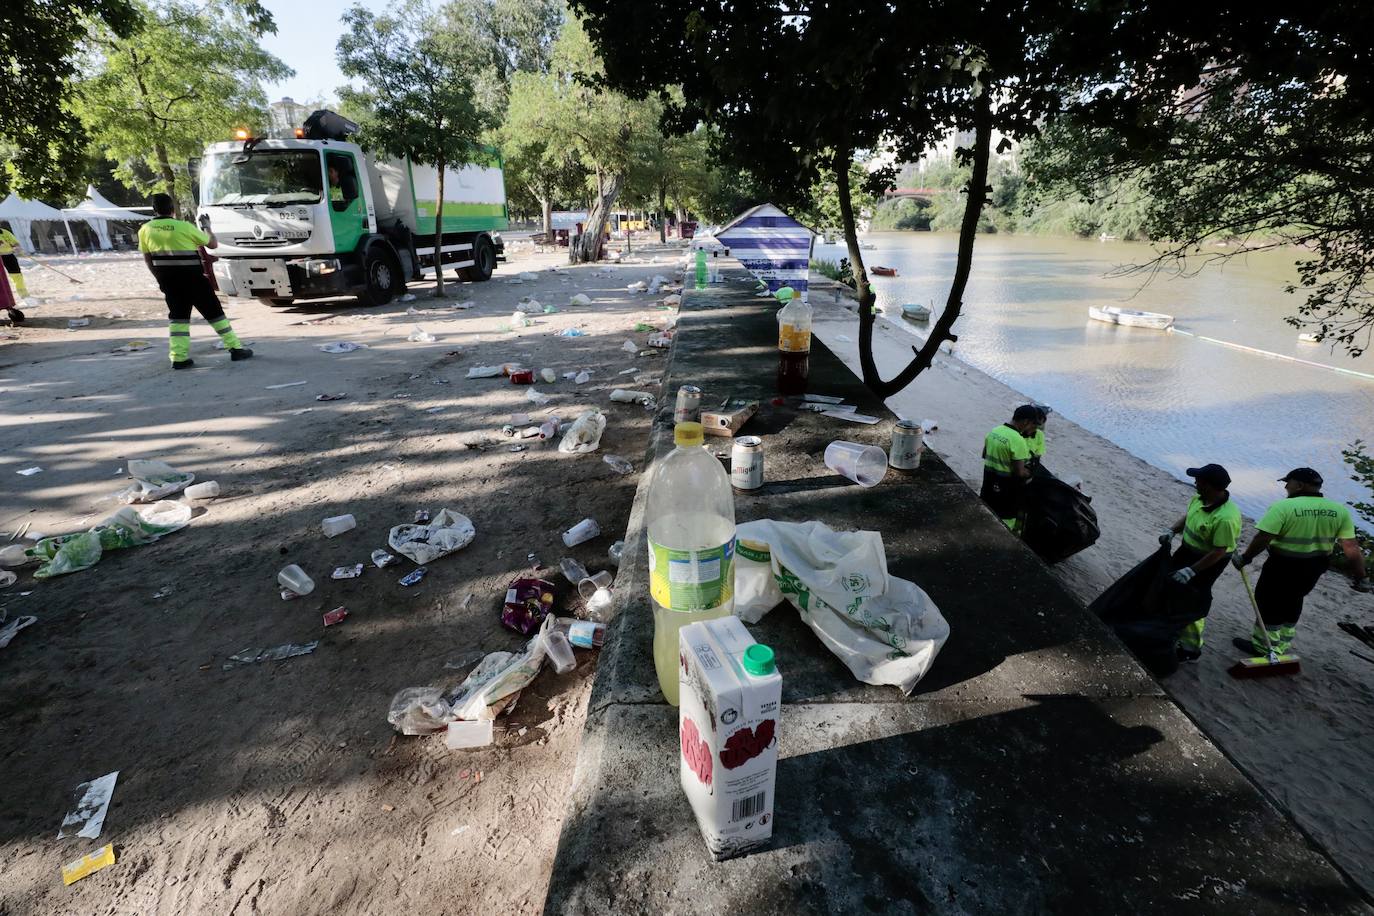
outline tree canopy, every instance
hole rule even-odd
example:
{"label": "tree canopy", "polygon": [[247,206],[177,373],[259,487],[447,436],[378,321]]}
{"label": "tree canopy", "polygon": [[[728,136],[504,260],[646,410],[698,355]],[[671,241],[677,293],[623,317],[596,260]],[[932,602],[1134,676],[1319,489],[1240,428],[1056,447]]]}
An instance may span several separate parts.
{"label": "tree canopy", "polygon": [[130,36],[140,23],[139,9],[132,0],[8,0],[0,6],[0,71],[3,75],[4,102],[0,106],[0,146],[5,156],[6,184],[25,197],[60,200],[84,187],[84,162],[87,140],[74,111],[75,83],[81,59],[80,46],[92,26],[119,38]]}
{"label": "tree canopy", "polygon": [[260,47],[259,36],[276,30],[270,15],[257,4],[217,0],[203,5],[183,0],[160,0],[156,4],[139,6],[143,26],[126,37],[105,26],[92,29],[85,61],[91,76],[80,83],[78,99],[74,106],[95,147],[115,163],[118,179],[145,192],[159,187],[176,197],[188,198],[187,188],[177,182],[186,160],[200,154],[210,139],[227,138],[235,127],[265,124],[266,97],[262,82],[291,75],[292,70]]}

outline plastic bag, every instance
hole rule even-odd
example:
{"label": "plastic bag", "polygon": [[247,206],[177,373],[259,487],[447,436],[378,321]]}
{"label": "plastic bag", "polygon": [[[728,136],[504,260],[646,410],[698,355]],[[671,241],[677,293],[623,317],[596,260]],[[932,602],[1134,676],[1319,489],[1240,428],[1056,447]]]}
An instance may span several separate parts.
{"label": "plastic bag", "polygon": [[424,735],[444,730],[451,715],[451,705],[444,699],[443,690],[431,687],[405,688],[397,693],[391,702],[387,721],[403,735]]}
{"label": "plastic bag", "polygon": [[[800,611],[803,620],[861,682],[878,685],[895,685],[908,695],[929,669],[949,636],[949,626],[929,596],[914,583],[888,575],[881,534],[867,531],[838,532],[817,521],[794,523],[761,520],[738,525],[737,540],[767,545],[771,570],[779,593]],[[773,597],[764,586],[748,579],[758,574],[757,567],[744,569],[746,581],[741,583],[737,564],[736,588],[750,592],[749,612],[759,618],[768,611],[761,606]]]}
{"label": "plastic bag", "polygon": [[521,654],[499,652],[490,654],[469,674],[454,696],[452,704],[452,717],[464,720],[492,720],[512,702],[515,696],[537,676],[545,658],[543,635],[553,627],[557,617],[549,615]]}
{"label": "plastic bag", "polygon": [[115,499],[126,504],[154,502],[181,491],[195,480],[195,473],[178,471],[160,460],[130,459],[127,464],[129,475],[134,478],[135,483],[116,493]]}
{"label": "plastic bag", "polygon": [[444,508],[428,525],[408,524],[392,527],[387,541],[391,549],[422,565],[466,547],[475,538],[475,527],[466,516]]}
{"label": "plastic bag", "polygon": [[767,543],[745,539],[737,534],[736,549],[734,563],[734,614],[747,623],[753,624],[758,622],[770,611],[785,600],[773,575],[771,553]]}
{"label": "plastic bag", "polygon": [[1207,616],[1211,602],[1210,593],[1188,584],[1175,583],[1172,579],[1171,548],[1162,544],[1154,553],[1123,575],[1090,604],[1088,609],[1110,626],[1121,641],[1155,676],[1165,676],[1177,670],[1179,663],[1175,649],[1178,636],[1189,623]]}
{"label": "plastic bag", "polygon": [[595,451],[599,446],[601,437],[606,425],[606,417],[598,410],[593,409],[580,416],[565,432],[559,444],[559,451],[563,453],[587,453]]}
{"label": "plastic bag", "polygon": [[35,578],[48,578],[82,570],[95,565],[106,550],[122,549],[151,543],[186,526],[191,519],[191,507],[178,502],[163,501],[144,508],[125,506],[87,532],[44,538],[26,552],[31,556],[46,561],[34,574]]}

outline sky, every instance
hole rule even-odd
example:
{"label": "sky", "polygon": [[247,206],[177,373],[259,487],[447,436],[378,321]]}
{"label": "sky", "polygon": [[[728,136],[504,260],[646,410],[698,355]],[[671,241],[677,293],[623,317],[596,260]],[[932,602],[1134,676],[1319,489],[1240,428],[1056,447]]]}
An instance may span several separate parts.
{"label": "sky", "polygon": [[[336,99],[336,88],[346,82],[335,62],[335,46],[342,32],[341,15],[359,0],[264,0],[263,4],[274,16],[277,26],[277,34],[265,36],[262,43],[267,50],[296,71],[295,77],[265,85],[269,102],[288,96],[300,103],[323,96],[326,100]],[[360,0],[361,5],[380,13],[394,4],[383,0]]]}

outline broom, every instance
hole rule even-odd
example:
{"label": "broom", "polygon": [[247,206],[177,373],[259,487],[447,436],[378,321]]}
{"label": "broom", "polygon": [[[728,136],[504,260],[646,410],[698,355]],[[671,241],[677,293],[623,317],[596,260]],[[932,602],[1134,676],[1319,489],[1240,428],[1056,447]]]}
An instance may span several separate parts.
{"label": "broom", "polygon": [[1240,572],[1243,583],[1255,613],[1256,620],[1268,651],[1267,656],[1254,657],[1242,659],[1228,669],[1228,673],[1235,678],[1242,679],[1295,674],[1300,673],[1300,658],[1292,654],[1279,655],[1274,649],[1261,615],[1246,572],[1242,567]]}

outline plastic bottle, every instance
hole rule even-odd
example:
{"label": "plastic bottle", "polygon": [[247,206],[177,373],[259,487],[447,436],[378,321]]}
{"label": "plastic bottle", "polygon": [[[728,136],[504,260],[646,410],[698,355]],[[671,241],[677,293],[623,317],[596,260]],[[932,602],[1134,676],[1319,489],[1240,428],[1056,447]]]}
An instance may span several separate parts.
{"label": "plastic bottle", "polygon": [[813,312],[810,304],[799,298],[792,298],[776,313],[779,324],[779,335],[778,350],[784,353],[802,353],[809,354],[812,330]]}
{"label": "plastic bottle", "polygon": [[279,571],[278,580],[282,587],[300,595],[308,595],[314,590],[315,584],[299,565],[292,564]]}
{"label": "plastic bottle", "polygon": [[561,421],[559,417],[553,416],[544,421],[538,428],[538,437],[542,440],[547,440],[557,436],[561,428]]}
{"label": "plastic bottle", "polygon": [[705,289],[707,285],[708,272],[707,267],[707,254],[705,250],[701,249],[696,251],[695,260],[695,288],[699,290]]}
{"label": "plastic bottle", "polygon": [[690,623],[726,616],[733,611],[733,563],[735,531],[733,492],[722,464],[705,449],[701,423],[680,423],[675,428],[675,448],[657,468],[647,499],[649,573],[655,618],[654,659],[661,690],[670,704],[678,705],[678,637],[680,628]]}
{"label": "plastic bottle", "polygon": [[332,538],[356,527],[356,522],[352,514],[323,518],[321,525],[324,536]]}
{"label": "plastic bottle", "polygon": [[549,660],[558,674],[565,674],[575,669],[577,663],[569,641],[566,635],[557,629],[551,629],[543,635],[543,645]]}

